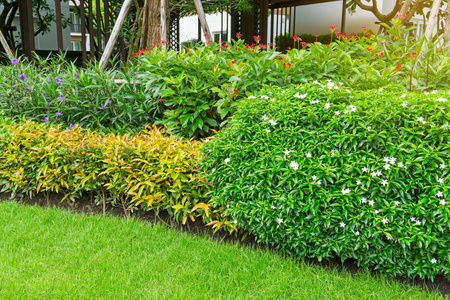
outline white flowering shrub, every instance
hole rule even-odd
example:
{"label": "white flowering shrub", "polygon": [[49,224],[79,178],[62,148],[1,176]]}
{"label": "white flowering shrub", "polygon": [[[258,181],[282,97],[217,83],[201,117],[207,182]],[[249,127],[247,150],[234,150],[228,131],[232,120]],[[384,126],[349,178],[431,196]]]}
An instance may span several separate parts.
{"label": "white flowering shrub", "polygon": [[203,164],[207,172],[207,179],[215,187],[212,193],[213,203],[223,206],[239,225],[254,234],[260,241],[272,244],[284,250],[304,257],[354,259],[360,267],[378,269],[387,274],[411,277],[433,278],[437,273],[449,277],[450,257],[449,189],[450,145],[449,93],[435,92],[425,94],[407,93],[395,88],[389,88],[354,93],[332,82],[314,83],[288,89],[266,88],[260,97],[251,97],[242,104],[227,128],[202,146]]}

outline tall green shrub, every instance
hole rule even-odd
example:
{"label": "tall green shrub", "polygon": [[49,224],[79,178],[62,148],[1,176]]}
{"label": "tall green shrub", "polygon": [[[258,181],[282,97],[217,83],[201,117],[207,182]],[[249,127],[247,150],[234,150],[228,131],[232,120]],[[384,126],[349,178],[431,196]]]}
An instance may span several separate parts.
{"label": "tall green shrub", "polygon": [[213,203],[228,208],[227,212],[245,229],[256,235],[259,241],[266,242],[303,257],[355,259],[359,266],[375,268],[391,275],[433,277],[438,274],[449,275],[450,257],[448,246],[450,242],[448,166],[450,156],[449,135],[450,121],[448,93],[405,93],[397,88],[352,92],[332,82],[316,83],[285,89],[273,87],[263,89],[262,96],[250,97],[241,105],[227,127],[209,142],[202,146],[203,162],[208,181],[214,186]]}

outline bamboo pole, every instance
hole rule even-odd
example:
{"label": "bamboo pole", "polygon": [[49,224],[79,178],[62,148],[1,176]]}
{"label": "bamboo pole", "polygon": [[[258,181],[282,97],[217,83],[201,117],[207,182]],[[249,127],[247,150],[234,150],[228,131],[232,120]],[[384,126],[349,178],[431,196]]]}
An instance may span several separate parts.
{"label": "bamboo pole", "polygon": [[7,54],[9,57],[13,57],[14,55],[9,46],[1,30],[0,31],[0,41]]}
{"label": "bamboo pole", "polygon": [[207,34],[207,38],[206,39],[207,41],[211,39],[212,37],[209,27],[207,23],[206,18],[202,5],[201,0],[194,0],[194,2],[201,25],[204,33]]}
{"label": "bamboo pole", "polygon": [[103,54],[100,61],[100,68],[102,71],[106,69],[107,64],[106,62],[108,61],[112,53],[115,44],[117,40],[122,27],[125,20],[125,18],[130,7],[132,3],[132,0],[125,0],[118,16],[111,34],[106,46]]}

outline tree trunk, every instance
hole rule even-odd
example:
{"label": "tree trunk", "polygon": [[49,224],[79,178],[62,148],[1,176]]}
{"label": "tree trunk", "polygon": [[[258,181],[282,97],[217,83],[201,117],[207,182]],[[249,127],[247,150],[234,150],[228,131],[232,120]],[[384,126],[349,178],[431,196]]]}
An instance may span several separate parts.
{"label": "tree trunk", "polygon": [[437,26],[437,22],[438,18],[437,17],[438,15],[441,2],[441,0],[433,0],[433,4],[430,13],[426,28],[425,33],[424,35],[426,39],[430,40],[431,37],[433,32],[434,27]]}
{"label": "tree trunk", "polygon": [[399,12],[400,15],[405,15],[408,11],[410,7],[411,3],[412,0],[405,0]]}
{"label": "tree trunk", "polygon": [[443,37],[447,45],[448,44],[450,43],[450,3],[447,3],[447,7],[445,15],[445,24],[444,28]]}
{"label": "tree trunk", "polygon": [[[145,0],[143,9],[142,30],[140,44],[140,49],[150,48],[155,41],[161,40],[161,0]],[[166,16],[168,15],[168,5],[167,0],[162,0],[166,2],[165,4]]]}

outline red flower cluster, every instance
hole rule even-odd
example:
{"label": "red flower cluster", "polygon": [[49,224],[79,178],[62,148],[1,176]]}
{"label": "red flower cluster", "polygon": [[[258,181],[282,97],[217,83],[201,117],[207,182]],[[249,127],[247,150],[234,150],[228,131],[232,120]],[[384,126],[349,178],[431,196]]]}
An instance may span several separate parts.
{"label": "red flower cluster", "polygon": [[164,41],[160,40],[162,41],[154,41],[151,45],[152,48],[156,46],[167,44],[170,42],[168,41]]}
{"label": "red flower cluster", "polygon": [[362,30],[365,32],[368,30],[367,27],[363,26],[362,25]]}
{"label": "red flower cluster", "polygon": [[409,52],[411,53],[407,53],[407,58],[415,57],[417,54],[416,52]]}
{"label": "red flower cluster", "polygon": [[337,28],[336,27],[335,25],[331,26],[328,28],[332,31],[333,31]]}
{"label": "red flower cluster", "polygon": [[303,40],[299,37],[295,35],[293,37],[294,41],[301,41]]}
{"label": "red flower cluster", "polygon": [[384,52],[381,52],[374,55],[377,57],[379,57],[384,56]]}
{"label": "red flower cluster", "polygon": [[145,55],[149,53],[149,49],[142,49],[138,51],[134,53],[133,52],[133,56],[138,57]]}
{"label": "red flower cluster", "polygon": [[366,48],[369,52],[373,50],[372,48]]}
{"label": "red flower cluster", "polygon": [[406,14],[396,14],[396,18],[405,18],[406,16]]}
{"label": "red flower cluster", "polygon": [[239,89],[233,89],[231,92],[231,97],[235,96],[237,94],[238,90]]}
{"label": "red flower cluster", "polygon": [[254,42],[258,42],[261,41],[261,37],[259,36],[253,36],[253,39],[256,41]]}
{"label": "red flower cluster", "polygon": [[236,37],[239,38],[243,37],[242,36],[242,34],[238,32],[237,34],[236,32]]}
{"label": "red flower cluster", "polygon": [[336,32],[335,35],[340,38],[351,39],[356,38],[356,36],[352,34],[351,36],[345,34],[340,32]]}
{"label": "red flower cluster", "polygon": [[306,47],[309,43],[306,42],[302,42],[300,43],[302,47]]}
{"label": "red flower cluster", "polygon": [[287,62],[283,63],[283,66],[286,68],[291,68],[292,64],[290,63],[285,63]]}
{"label": "red flower cluster", "polygon": [[396,69],[400,69],[402,66],[403,65],[399,64],[396,66]]}

